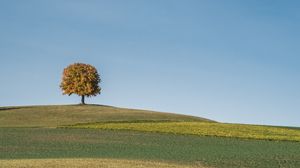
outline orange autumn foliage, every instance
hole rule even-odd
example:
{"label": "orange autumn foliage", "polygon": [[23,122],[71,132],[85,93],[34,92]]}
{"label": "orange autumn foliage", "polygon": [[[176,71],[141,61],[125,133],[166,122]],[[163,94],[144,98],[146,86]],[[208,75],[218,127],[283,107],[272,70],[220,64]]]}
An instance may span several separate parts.
{"label": "orange autumn foliage", "polygon": [[79,63],[74,63],[65,68],[63,72],[62,80],[60,86],[63,92],[63,94],[71,95],[72,94],[76,94],[80,96],[85,96],[89,97],[91,96],[95,96],[101,92],[101,87],[100,89],[99,84],[101,80],[96,68],[91,65],[87,64]]}

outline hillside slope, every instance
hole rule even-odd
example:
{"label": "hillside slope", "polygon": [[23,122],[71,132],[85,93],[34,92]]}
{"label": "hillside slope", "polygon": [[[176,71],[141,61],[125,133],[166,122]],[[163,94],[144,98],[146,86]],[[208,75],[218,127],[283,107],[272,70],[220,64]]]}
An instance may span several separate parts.
{"label": "hillside slope", "polygon": [[85,123],[115,121],[141,121],[145,120],[162,121],[196,121],[213,122],[210,120],[198,117],[170,113],[166,113],[151,111],[141,110],[121,108],[113,107],[109,106],[95,105],[52,105],[50,106],[30,106],[8,107],[0,107],[0,127],[55,127],[63,125],[70,125],[80,123]]}

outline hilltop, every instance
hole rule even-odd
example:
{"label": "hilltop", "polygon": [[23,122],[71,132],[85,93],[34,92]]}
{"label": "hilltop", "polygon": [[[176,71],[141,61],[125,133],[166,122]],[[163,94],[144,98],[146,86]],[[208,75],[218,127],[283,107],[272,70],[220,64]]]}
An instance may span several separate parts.
{"label": "hilltop", "polygon": [[0,107],[0,127],[55,127],[65,125],[71,125],[81,123],[107,122],[116,121],[136,122],[141,121],[193,121],[210,122],[214,122],[211,120],[199,117],[177,114],[143,110],[131,109],[114,107],[110,106],[100,105],[44,105],[42,106],[26,106],[4,107]]}

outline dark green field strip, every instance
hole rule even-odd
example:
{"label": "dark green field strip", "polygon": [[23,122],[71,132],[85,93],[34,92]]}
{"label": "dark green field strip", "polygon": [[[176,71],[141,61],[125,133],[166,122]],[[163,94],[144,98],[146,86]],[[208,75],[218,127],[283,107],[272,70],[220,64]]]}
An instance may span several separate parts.
{"label": "dark green field strip", "polygon": [[284,142],[253,140],[245,140],[226,138],[191,136],[151,133],[147,133],[130,131],[114,131],[91,129],[56,129],[34,128],[0,128],[0,159],[7,159],[34,158],[106,158],[129,159],[154,160],[159,160],[186,163],[194,163],[199,162],[210,166],[226,168],[254,167],[259,168],[270,168],[283,167],[300,168],[300,143],[294,142]]}
{"label": "dark green field strip", "polygon": [[0,107],[0,127],[54,127],[64,125],[69,125],[79,123],[97,122],[116,121],[136,121],[143,120],[162,121],[160,120],[169,121],[194,121],[211,122],[211,121],[203,118],[191,116],[177,114],[157,112],[151,111],[131,109],[113,107],[109,106],[97,105],[54,105],[50,106],[36,106],[14,107]]}

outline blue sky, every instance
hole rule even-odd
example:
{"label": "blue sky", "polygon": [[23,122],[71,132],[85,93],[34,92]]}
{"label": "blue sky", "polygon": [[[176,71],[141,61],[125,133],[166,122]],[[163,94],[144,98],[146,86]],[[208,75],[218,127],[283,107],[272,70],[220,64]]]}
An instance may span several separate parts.
{"label": "blue sky", "polygon": [[59,87],[63,68],[75,62],[89,63],[95,66],[101,74],[103,93],[99,96],[87,99],[88,103],[104,104],[122,107],[148,109],[200,116],[223,122],[300,126],[300,10],[300,1],[264,0],[162,0],[27,0],[0,0],[0,70],[1,84],[0,91],[1,97],[0,106],[52,104],[74,104],[80,101],[78,96],[63,96]]}

